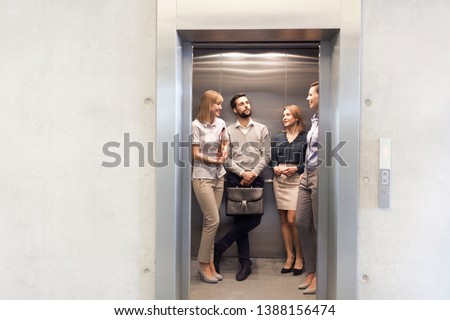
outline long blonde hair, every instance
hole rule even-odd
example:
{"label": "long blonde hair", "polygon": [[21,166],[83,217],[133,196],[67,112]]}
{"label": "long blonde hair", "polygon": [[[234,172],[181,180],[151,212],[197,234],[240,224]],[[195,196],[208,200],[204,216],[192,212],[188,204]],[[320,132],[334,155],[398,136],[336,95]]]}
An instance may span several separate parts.
{"label": "long blonde hair", "polygon": [[304,129],[304,124],[301,114],[302,116],[302,112],[300,108],[296,105],[288,105],[283,108],[283,112],[287,109],[288,109],[292,116],[297,120],[295,125],[299,132],[299,134],[303,134],[305,132]]}
{"label": "long blonde hair", "polygon": [[208,90],[203,93],[199,106],[199,110],[197,114],[196,119],[203,123],[211,121],[210,120],[210,114],[211,106],[215,103],[220,103],[220,105],[223,101],[223,98],[221,94],[213,90]]}

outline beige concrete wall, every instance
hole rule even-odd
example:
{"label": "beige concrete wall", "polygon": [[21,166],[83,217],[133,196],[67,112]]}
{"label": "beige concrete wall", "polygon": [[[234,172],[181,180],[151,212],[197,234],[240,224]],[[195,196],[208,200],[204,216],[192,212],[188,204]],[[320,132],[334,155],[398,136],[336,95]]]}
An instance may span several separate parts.
{"label": "beige concrete wall", "polygon": [[[139,167],[137,149],[132,149],[130,168],[124,168],[123,155],[124,133],[130,133],[130,139],[144,144],[155,139],[155,74],[156,0],[109,1],[17,0],[0,2],[0,137],[1,143],[0,190],[0,299],[134,299],[154,297],[154,170],[149,166]],[[111,150],[122,156],[122,163],[114,168],[105,168],[101,163],[115,160],[102,152],[103,145],[110,141],[120,142],[120,148]]]}
{"label": "beige concrete wall", "polygon": [[[449,16],[450,3],[446,0],[432,1],[385,0],[377,1],[364,0],[362,15],[362,81],[361,104],[360,207],[359,213],[358,258],[360,276],[367,275],[366,281],[360,282],[358,297],[362,299],[427,299],[450,298],[450,290],[450,274],[447,269],[450,264],[450,254],[447,249],[450,238],[448,230],[450,225],[449,205],[450,175],[450,129],[448,122],[450,115],[450,94],[448,82],[450,71],[448,28],[442,28]],[[392,138],[392,189],[391,208],[385,211],[377,208],[378,138]]]}

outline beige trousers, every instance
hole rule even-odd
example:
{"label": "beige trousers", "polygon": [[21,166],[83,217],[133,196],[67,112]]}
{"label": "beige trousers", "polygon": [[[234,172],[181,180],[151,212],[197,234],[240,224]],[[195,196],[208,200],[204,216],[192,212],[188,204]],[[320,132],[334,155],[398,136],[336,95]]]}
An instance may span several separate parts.
{"label": "beige trousers", "polygon": [[219,210],[222,200],[224,189],[224,177],[220,178],[214,179],[195,179],[192,181],[193,189],[203,215],[203,221],[202,234],[198,254],[198,261],[202,263],[208,263],[213,260],[215,236],[220,222]]}

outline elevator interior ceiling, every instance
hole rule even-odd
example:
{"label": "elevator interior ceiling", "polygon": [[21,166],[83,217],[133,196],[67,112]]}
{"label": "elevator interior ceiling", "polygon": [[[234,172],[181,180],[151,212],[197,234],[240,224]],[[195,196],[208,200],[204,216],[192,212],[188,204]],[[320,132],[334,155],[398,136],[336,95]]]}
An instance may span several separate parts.
{"label": "elevator interior ceiling", "polygon": [[243,42],[286,42],[319,41],[332,39],[339,31],[339,29],[331,28],[326,29],[257,29],[213,30],[178,30],[179,35],[186,41],[207,42],[224,42],[228,41]]}

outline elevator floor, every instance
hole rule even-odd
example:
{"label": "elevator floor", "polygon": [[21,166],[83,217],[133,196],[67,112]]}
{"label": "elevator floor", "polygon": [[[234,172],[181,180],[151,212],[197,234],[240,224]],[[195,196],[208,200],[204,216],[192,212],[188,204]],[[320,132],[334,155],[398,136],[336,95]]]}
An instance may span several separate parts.
{"label": "elevator floor", "polygon": [[239,282],[235,280],[235,275],[239,269],[239,264],[236,258],[230,258],[224,257],[221,263],[221,273],[224,279],[217,284],[208,284],[200,281],[197,272],[195,268],[196,260],[191,262],[191,290],[190,299],[195,300],[316,300],[316,295],[306,295],[296,287],[305,279],[305,273],[299,276],[295,276],[291,273],[285,274],[280,273],[285,260],[277,259],[271,259],[261,258],[253,259],[252,273],[245,281]]}

